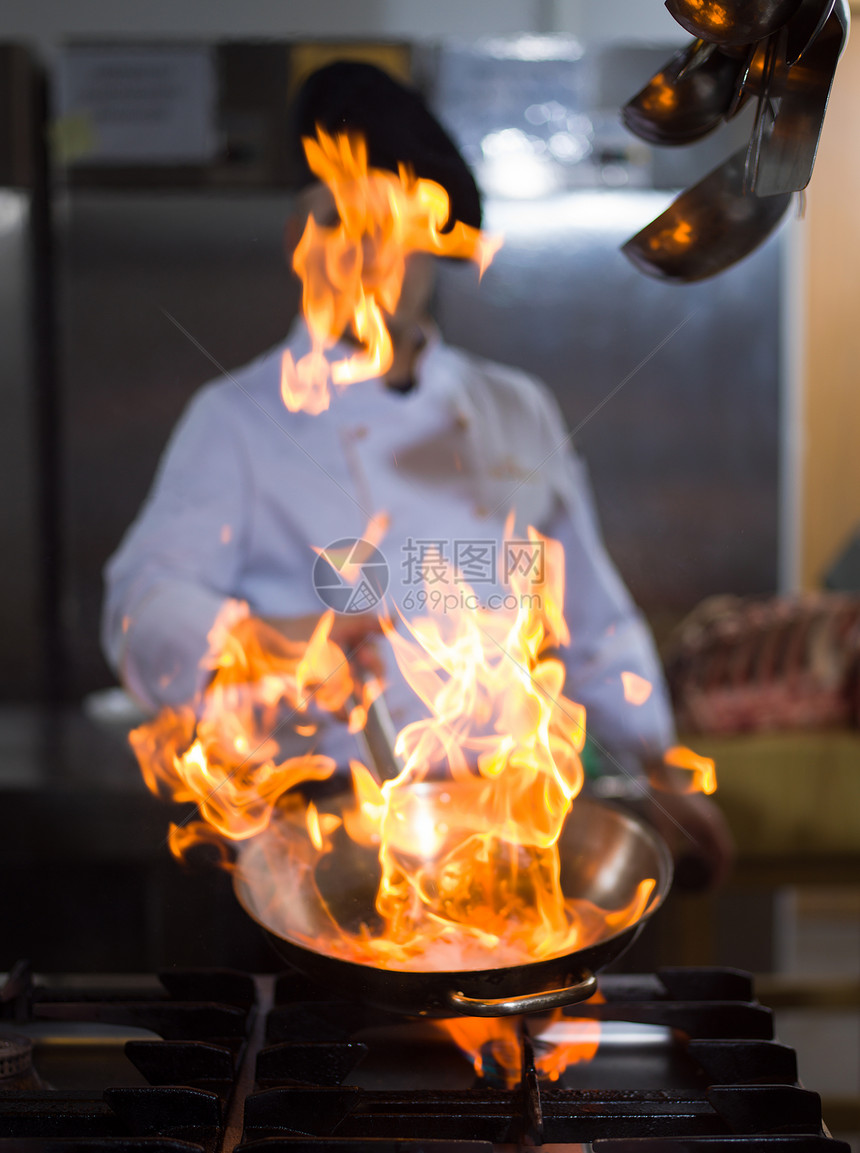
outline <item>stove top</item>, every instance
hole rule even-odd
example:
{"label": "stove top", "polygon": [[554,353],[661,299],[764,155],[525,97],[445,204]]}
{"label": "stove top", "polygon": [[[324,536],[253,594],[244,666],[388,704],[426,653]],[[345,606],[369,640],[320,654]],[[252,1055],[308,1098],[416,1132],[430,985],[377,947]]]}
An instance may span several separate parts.
{"label": "stove top", "polygon": [[[795,1052],[773,1041],[771,1013],[755,1001],[749,975],[728,969],[664,969],[653,975],[604,975],[599,984],[605,1002],[571,1006],[538,1038],[535,1019],[517,1021],[521,1072],[516,1088],[505,1088],[489,1059],[478,1077],[469,1061],[432,1021],[400,1018],[329,994],[292,973],[270,978],[223,970],[171,970],[152,977],[57,977],[32,979],[22,964],[11,973],[0,993],[0,1153],[348,1153],[480,1153],[539,1145],[576,1152],[591,1145],[599,1153],[740,1153],[745,1150],[803,1153],[848,1153],[848,1146],[830,1138],[822,1123],[819,1097],[798,1085]],[[556,1082],[543,1080],[536,1070],[535,1052],[549,1042],[571,1041],[584,1019],[601,1021],[600,1044],[591,1062],[570,1065]]]}

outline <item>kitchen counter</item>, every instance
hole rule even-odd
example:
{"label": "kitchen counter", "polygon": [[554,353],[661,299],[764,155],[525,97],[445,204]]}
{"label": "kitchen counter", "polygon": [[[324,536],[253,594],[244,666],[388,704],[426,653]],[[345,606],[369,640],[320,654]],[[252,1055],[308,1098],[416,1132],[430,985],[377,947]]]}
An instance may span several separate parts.
{"label": "kitchen counter", "polygon": [[193,807],[167,804],[148,793],[122,727],[104,727],[74,708],[56,711],[6,706],[0,709],[0,874],[4,878],[0,914],[0,969],[9,969],[19,957],[27,957],[39,971],[136,970],[175,965],[226,965],[263,971],[281,965],[234,899],[228,874],[211,867],[183,867],[172,858],[166,842],[169,821],[181,821]]}
{"label": "kitchen counter", "polygon": [[741,735],[730,737],[685,736],[684,742],[716,761],[718,785],[717,798],[726,815],[738,845],[737,880],[761,883],[845,883],[860,884],[860,733],[848,729],[813,732]]}
{"label": "kitchen counter", "polygon": [[186,812],[187,808],[169,807],[148,794],[123,729],[99,726],[78,709],[47,710],[34,706],[0,708],[0,859],[19,868],[32,861],[87,859],[111,861],[150,860],[163,853],[168,818]]}
{"label": "kitchen counter", "polygon": [[74,706],[52,709],[35,705],[3,705],[0,709],[0,791],[58,788],[64,791],[92,788],[141,794],[145,789],[127,740],[127,730],[122,727],[97,724],[81,709]]}

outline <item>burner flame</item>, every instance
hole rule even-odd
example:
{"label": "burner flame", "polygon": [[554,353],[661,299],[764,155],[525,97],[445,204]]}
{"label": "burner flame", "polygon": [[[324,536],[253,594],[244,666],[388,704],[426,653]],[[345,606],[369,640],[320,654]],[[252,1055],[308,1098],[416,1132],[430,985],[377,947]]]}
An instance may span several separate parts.
{"label": "burner flame", "polygon": [[[555,1083],[569,1066],[593,1060],[600,1044],[601,1024],[599,1020],[574,1016],[575,1010],[557,1009],[551,1014],[525,1020],[517,1017],[485,1018],[462,1017],[435,1021],[435,1027],[452,1039],[471,1061],[478,1076],[490,1080],[503,1080],[506,1088],[515,1089],[522,1079],[523,1054],[523,1029],[527,1028],[533,1045],[535,1073],[540,1077]],[[605,999],[598,989],[585,1004],[603,1004]],[[557,1034],[563,1034],[564,1040],[555,1040]]]}

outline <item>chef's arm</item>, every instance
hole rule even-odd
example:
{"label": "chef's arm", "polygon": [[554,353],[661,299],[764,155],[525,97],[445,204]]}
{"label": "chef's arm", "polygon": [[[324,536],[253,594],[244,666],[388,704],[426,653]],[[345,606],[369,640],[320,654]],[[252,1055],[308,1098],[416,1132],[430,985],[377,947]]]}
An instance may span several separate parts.
{"label": "chef's arm", "polygon": [[164,453],[150,495],[105,570],[106,591],[102,623],[102,643],[108,661],[132,696],[149,709],[189,702],[207,675],[199,666],[207,651],[207,636],[218,614],[228,605],[237,586],[252,494],[245,455],[220,386],[214,386],[197,393],[177,426]]}
{"label": "chef's arm", "polygon": [[699,793],[673,793],[654,789],[626,802],[654,825],[669,847],[675,862],[675,886],[690,892],[716,887],[728,877],[735,854],[734,840],[727,822],[715,798]]}
{"label": "chef's arm", "polygon": [[[733,858],[733,841],[726,820],[712,798],[699,794],[678,794],[650,787],[649,781],[659,780],[663,752],[676,741],[672,711],[659,659],[650,632],[608,556],[600,536],[584,466],[574,455],[566,463],[568,477],[555,519],[548,527],[548,534],[563,543],[566,560],[565,614],[571,635],[571,646],[561,654],[567,669],[565,695],[585,706],[592,759],[610,774],[594,786],[630,805],[651,821],[669,845],[676,863],[676,885],[691,890],[713,887],[725,879]],[[643,704],[632,704],[626,700],[621,672],[632,672],[649,683],[652,691]]]}

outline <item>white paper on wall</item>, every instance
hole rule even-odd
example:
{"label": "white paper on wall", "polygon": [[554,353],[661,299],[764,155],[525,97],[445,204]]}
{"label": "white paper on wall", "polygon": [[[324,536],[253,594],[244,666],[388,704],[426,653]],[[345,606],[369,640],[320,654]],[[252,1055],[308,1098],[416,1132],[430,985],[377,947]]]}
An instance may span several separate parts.
{"label": "white paper on wall", "polygon": [[69,45],[61,56],[58,81],[59,115],[55,131],[61,157],[67,162],[83,161],[89,164],[196,164],[211,161],[217,146],[216,115],[217,85],[212,48],[204,45],[125,46],[107,45]]}

